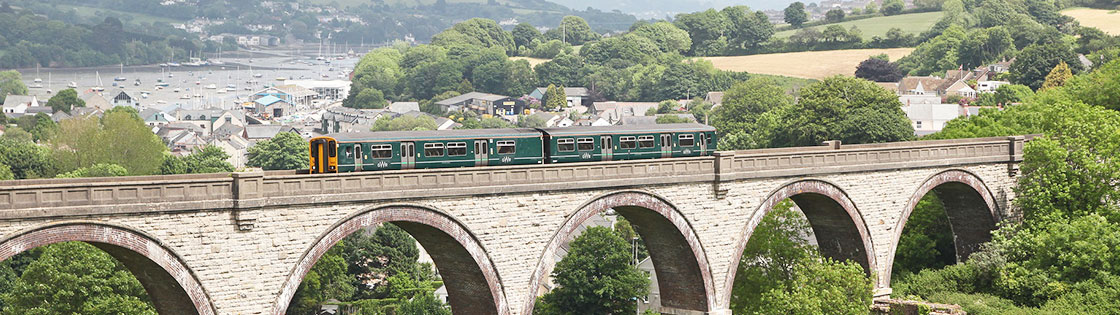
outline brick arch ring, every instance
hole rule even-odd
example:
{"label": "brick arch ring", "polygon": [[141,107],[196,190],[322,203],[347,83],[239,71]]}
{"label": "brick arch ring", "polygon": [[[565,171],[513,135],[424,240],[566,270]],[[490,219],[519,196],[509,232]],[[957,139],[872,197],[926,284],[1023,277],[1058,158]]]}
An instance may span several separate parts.
{"label": "brick arch ring", "polygon": [[184,262],[181,256],[168,246],[154,237],[131,227],[96,221],[62,221],[34,227],[0,238],[0,262],[24,251],[51,244],[70,241],[87,242],[105,251],[126,266],[140,281],[160,314],[190,314],[213,315],[216,311],[207,292],[200,283],[194,273]]}
{"label": "brick arch ring", "polygon": [[[501,286],[501,280],[492,261],[476,236],[460,222],[442,211],[426,206],[407,204],[390,204],[363,209],[337,222],[318,238],[297,262],[281,289],[272,314],[284,314],[302,280],[323,254],[343,238],[363,228],[375,226],[381,223],[393,223],[406,231],[419,242],[433,258],[448,290],[448,300],[454,314],[510,314]],[[477,293],[489,291],[489,296]]]}
{"label": "brick arch ring", "polygon": [[[539,259],[536,270],[532,275],[522,314],[532,314],[534,304],[541,282],[554,266],[556,252],[575,237],[574,233],[582,223],[597,214],[612,208],[628,219],[646,243],[658,274],[659,284],[663,306],[680,309],[709,312],[715,304],[714,284],[706,255],[698,236],[687,218],[667,199],[647,191],[627,190],[601,194],[580,206],[570,214],[557,232],[553,235]],[[669,230],[677,233],[662,233]]]}
{"label": "brick arch ring", "polygon": [[[724,289],[720,297],[721,307],[730,307],[731,294],[739,261],[754,230],[765,216],[780,202],[788,198],[793,199],[809,220],[818,241],[822,255],[827,257],[849,259],[860,263],[870,275],[877,270],[874,247],[868,229],[861,214],[846,192],[831,182],[815,179],[806,179],[786,183],[772,192],[768,196],[753,212],[746,226],[741,239],[737,240],[735,250],[729,261],[727,276],[725,280]],[[840,243],[820,242],[821,239],[838,240]],[[863,243],[857,246],[851,242]],[[881,285],[876,282],[876,289]],[[849,244],[849,248],[841,248]]]}
{"label": "brick arch ring", "polygon": [[[995,224],[1001,220],[1000,209],[992,192],[979,176],[966,170],[956,169],[951,169],[940,172],[929,177],[915,190],[894,227],[894,233],[891,243],[890,253],[887,258],[885,267],[892,268],[899,240],[910,216],[920,200],[930,192],[948,188],[949,192],[967,200],[957,200],[957,209],[949,209],[950,205],[946,204],[946,212],[950,217],[950,225],[954,234],[954,243],[983,242],[990,240],[990,234],[980,235],[971,239],[965,236],[962,240],[958,235],[970,227],[976,229],[990,231],[995,229]],[[889,284],[891,280],[891,273],[887,272],[879,277],[883,283]],[[978,217],[962,217],[962,215],[973,214],[981,211],[989,215]],[[973,211],[973,213],[947,213],[955,210]],[[984,209],[959,209],[968,206],[975,207],[979,206]],[[946,203],[954,201],[942,200]],[[957,250],[962,250],[958,245]]]}

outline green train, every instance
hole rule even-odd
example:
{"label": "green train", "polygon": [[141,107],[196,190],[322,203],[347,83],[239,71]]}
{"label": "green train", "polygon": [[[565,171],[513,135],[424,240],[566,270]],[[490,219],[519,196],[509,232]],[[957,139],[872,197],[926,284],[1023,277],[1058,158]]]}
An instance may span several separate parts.
{"label": "green train", "polygon": [[343,133],[314,138],[309,141],[310,173],[327,173],[388,170],[538,164],[702,156],[710,155],[716,148],[716,133],[713,127],[700,124],[660,124],[654,125],[550,128],[486,129],[464,130],[371,132]]}

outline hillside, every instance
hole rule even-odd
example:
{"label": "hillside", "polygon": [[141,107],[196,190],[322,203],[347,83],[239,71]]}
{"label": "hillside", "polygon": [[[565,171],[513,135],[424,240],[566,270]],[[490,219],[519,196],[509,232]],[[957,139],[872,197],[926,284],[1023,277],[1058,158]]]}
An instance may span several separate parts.
{"label": "hillside", "polygon": [[[640,18],[657,18],[662,19],[668,16],[672,16],[677,13],[702,11],[711,8],[718,10],[728,6],[739,5],[745,5],[755,10],[780,10],[797,0],[625,0],[609,1],[587,0],[551,0],[571,8],[583,9],[589,7],[604,11],[618,10],[625,13],[636,15]],[[801,1],[806,3],[812,1]]]}
{"label": "hillside", "polygon": [[[933,12],[917,13],[877,17],[838,23],[834,23],[848,29],[854,26],[858,27],[861,31],[864,39],[869,39],[873,36],[884,36],[892,28],[898,28],[907,33],[912,34],[917,34],[928,30],[943,16],[943,12]],[[773,36],[777,38],[783,38],[790,37],[798,31],[797,29],[778,32]],[[812,27],[818,30],[822,30],[829,25],[835,25],[833,24]]]}
{"label": "hillside", "polygon": [[1061,11],[1062,14],[1072,17],[1084,26],[1093,27],[1097,28],[1111,35],[1120,35],[1120,11],[1116,10],[1111,10],[1084,8],[1073,8]]}
{"label": "hillside", "polygon": [[[506,7],[532,10],[555,11],[567,11],[567,8],[560,4],[543,0],[495,0],[497,5]],[[309,0],[310,3],[318,5],[330,5],[337,2],[342,7],[346,8],[359,6],[365,4],[372,4],[377,2],[369,0]],[[392,6],[409,7],[414,7],[431,5],[435,4],[438,0],[384,0],[379,2]],[[444,2],[450,4],[475,4],[484,5],[489,3],[489,0],[445,0]]]}
{"label": "hillside", "polygon": [[894,48],[892,49],[862,49],[804,52],[740,56],[718,57],[706,57],[702,58],[712,62],[715,67],[721,70],[744,71],[749,73],[766,74],[812,79],[821,79],[835,75],[853,75],[858,64],[871,56],[885,53],[894,61],[907,55],[915,49],[911,48]]}

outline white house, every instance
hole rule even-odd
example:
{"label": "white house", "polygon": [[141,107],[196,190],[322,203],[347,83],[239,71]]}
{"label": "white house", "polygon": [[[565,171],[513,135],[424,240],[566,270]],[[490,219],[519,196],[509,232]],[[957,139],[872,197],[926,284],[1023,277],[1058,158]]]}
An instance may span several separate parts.
{"label": "white house", "polygon": [[39,105],[37,98],[35,96],[21,95],[7,95],[4,102],[3,109],[3,114],[25,114],[28,108]]}
{"label": "white house", "polygon": [[1010,84],[1010,82],[1002,81],[978,81],[976,90],[980,93],[993,93],[1001,86]]}
{"label": "white house", "polygon": [[960,105],[956,104],[916,104],[901,107],[911,121],[917,136],[925,135],[937,132],[944,128],[945,123],[961,115]]}

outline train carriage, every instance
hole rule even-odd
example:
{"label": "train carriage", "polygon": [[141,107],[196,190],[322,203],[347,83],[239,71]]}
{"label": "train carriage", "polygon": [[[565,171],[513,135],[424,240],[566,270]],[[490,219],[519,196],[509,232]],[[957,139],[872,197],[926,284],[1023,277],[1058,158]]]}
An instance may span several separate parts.
{"label": "train carriage", "polygon": [[534,164],[542,163],[543,159],[541,145],[542,141],[540,132],[532,129],[479,129],[475,130],[412,131],[372,132],[346,133],[333,135],[332,139],[337,141],[337,172],[410,169],[417,168],[435,168],[501,165]]}
{"label": "train carriage", "polygon": [[700,124],[660,124],[656,125],[610,126],[595,127],[591,126],[581,126],[562,128],[543,128],[545,143],[545,155],[549,157],[548,163],[555,163],[601,161],[700,156],[708,155],[716,149],[715,128]]}

